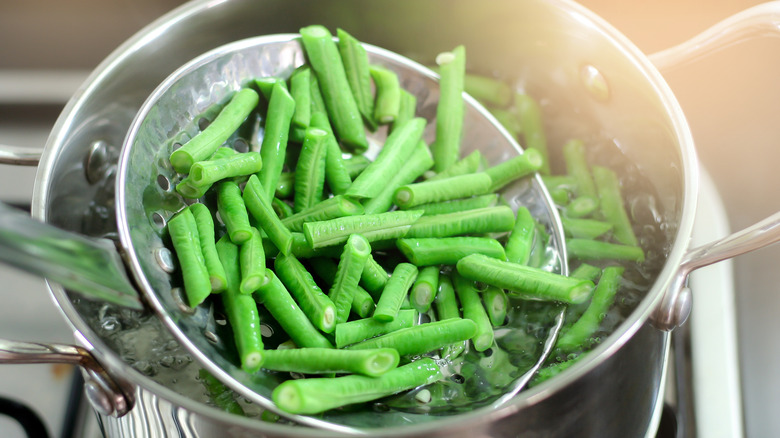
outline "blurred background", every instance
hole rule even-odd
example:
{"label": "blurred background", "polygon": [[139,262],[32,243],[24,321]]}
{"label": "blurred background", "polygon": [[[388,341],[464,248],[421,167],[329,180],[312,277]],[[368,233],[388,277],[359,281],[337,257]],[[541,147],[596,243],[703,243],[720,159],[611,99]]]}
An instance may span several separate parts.
{"label": "blurred background", "polygon": [[[703,167],[711,174],[725,204],[732,230],[740,229],[780,210],[780,153],[777,146],[780,137],[780,42],[780,29],[774,37],[738,44],[696,63],[668,72],[663,72],[688,117]],[[94,67],[128,37],[161,15],[183,2],[175,0],[73,0],[66,2],[54,0],[2,0],[0,8],[0,143],[31,147],[42,146],[64,103]],[[773,247],[735,258],[734,267],[741,382],[746,436],[772,436],[780,427],[780,416],[775,415],[780,403],[780,377],[771,371],[780,368],[780,349],[774,338],[780,331],[780,268],[780,247]],[[581,0],[583,4],[615,26],[648,55],[684,41],[718,21],[760,2],[753,0]],[[30,308],[37,317],[28,318],[23,311],[8,316],[2,330],[3,337],[67,342],[72,336],[43,289],[43,281],[22,276],[21,282],[0,291],[0,301]],[[29,205],[35,169],[1,166],[0,171],[0,200],[22,206]],[[2,391],[17,392],[53,391],[51,386],[38,389],[28,382],[13,382]],[[57,373],[48,366],[31,366],[47,380]],[[11,275],[6,268],[0,268],[0,282]],[[47,419],[55,432],[61,419]],[[0,436],[12,426],[0,421]],[[64,378],[59,377],[63,391],[67,391]],[[51,339],[51,332],[61,333],[58,339]]]}

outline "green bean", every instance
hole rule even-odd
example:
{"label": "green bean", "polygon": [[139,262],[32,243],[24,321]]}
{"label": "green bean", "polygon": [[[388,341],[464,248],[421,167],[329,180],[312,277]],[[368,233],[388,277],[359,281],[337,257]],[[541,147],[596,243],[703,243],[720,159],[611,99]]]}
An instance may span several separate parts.
{"label": "green bean", "polygon": [[270,201],[275,191],[284,166],[291,122],[295,109],[295,101],[282,83],[276,83],[273,88],[268,107],[263,138],[260,149],[263,167],[258,174],[261,183],[266,190],[263,194]]}
{"label": "green bean", "polygon": [[442,320],[461,317],[459,304],[456,297],[451,277],[445,273],[440,273],[437,293],[434,302],[436,309],[437,319]]}
{"label": "green bean", "polygon": [[471,339],[477,332],[477,325],[470,319],[454,318],[421,324],[401,329],[351,345],[347,349],[395,348],[401,356],[413,356],[427,353],[455,343]]}
{"label": "green bean", "polygon": [[482,299],[484,303],[487,314],[492,325],[496,327],[503,325],[506,319],[507,312],[509,305],[508,297],[503,289],[493,286],[488,286],[486,290],[481,293]]}
{"label": "green bean", "polygon": [[575,181],[570,175],[543,175],[542,178],[543,182],[555,203],[559,205],[568,205],[570,198],[577,192],[577,186]]}
{"label": "green bean", "polygon": [[344,160],[345,166],[350,177],[354,179],[355,178],[366,169],[371,162],[366,156],[362,155],[354,155],[349,158]]}
{"label": "green bean", "polygon": [[399,263],[393,271],[381,293],[372,317],[376,320],[382,322],[387,322],[391,321],[397,316],[405,297],[406,297],[418,274],[418,269],[414,265],[407,263]]}
{"label": "green bean", "polygon": [[504,248],[496,239],[485,237],[460,236],[456,237],[434,238],[406,238],[398,239],[396,243],[398,248],[405,257],[416,266],[447,265],[454,265],[462,258],[471,254],[482,254],[502,260],[506,259]]}
{"label": "green bean", "polygon": [[193,164],[190,168],[190,173],[189,177],[194,185],[198,186],[209,185],[213,184],[218,181],[229,178],[248,175],[258,172],[262,167],[262,160],[259,152],[245,152],[214,160],[200,161]]}
{"label": "green bean", "polygon": [[506,82],[487,76],[471,73],[466,73],[464,80],[464,88],[466,92],[477,100],[481,102],[501,107],[505,107],[510,104],[512,97],[512,92],[510,87]]}
{"label": "green bean", "polygon": [[[421,217],[412,224],[405,236],[410,238],[429,237],[447,237],[459,235],[491,233],[497,233],[509,231],[513,228],[515,219],[513,210],[506,206],[497,206],[452,213]],[[413,212],[417,210],[407,210],[404,212]]]}
{"label": "green bean", "polygon": [[440,202],[486,194],[490,191],[492,180],[488,173],[478,173],[466,174],[438,180],[403,185],[394,192],[394,202],[399,208],[406,209],[420,205],[435,202]]}
{"label": "green bean", "polygon": [[476,326],[475,335],[470,338],[475,350],[479,352],[484,351],[492,346],[494,338],[493,327],[481,299],[480,294],[477,290],[473,281],[463,277],[457,273],[453,274],[453,283],[457,297],[462,307],[463,318],[468,319],[474,322]]}
{"label": "green bean", "polygon": [[323,25],[312,25],[300,29],[303,45],[310,64],[318,79],[321,92],[329,117],[339,140],[354,152],[361,153],[367,149],[368,144],[361,116],[354,96],[349,85],[341,56],[331,34]]}
{"label": "green bean", "polygon": [[238,264],[236,262],[239,258],[239,248],[227,236],[223,236],[215,245],[226,274],[227,286],[221,297],[228,321],[232,329],[241,364],[241,368],[249,373],[258,372],[264,360],[264,349],[260,327],[260,322],[257,304],[251,296],[240,293],[239,288],[241,277]]}
{"label": "green bean", "polygon": [[508,184],[518,179],[529,175],[541,169],[543,162],[543,156],[535,149],[526,149],[523,154],[515,156],[501,163],[484,170],[492,178],[492,185],[489,191],[497,191],[504,187]]}
{"label": "green bean", "polygon": [[594,292],[590,303],[581,317],[572,325],[563,329],[556,343],[556,349],[567,352],[587,347],[587,341],[598,329],[603,319],[614,301],[615,295],[620,285],[624,267],[610,266],[604,269]]}
{"label": "green bean", "polygon": [[463,97],[465,74],[466,55],[464,46],[458,46],[450,52],[445,52],[437,55],[436,62],[439,66],[440,78],[440,97],[437,105],[436,124],[436,138],[432,148],[434,160],[434,170],[439,173],[457,161],[460,155],[460,145],[462,137],[465,109],[465,103]]}
{"label": "green bean", "polygon": [[387,283],[389,278],[387,271],[378,263],[376,261],[372,255],[369,255],[361,275],[360,283],[371,295],[377,299]]}
{"label": "green bean", "polygon": [[411,306],[420,313],[424,313],[428,311],[435,298],[438,287],[438,283],[440,271],[439,266],[429,266],[421,268],[409,294],[409,298]]}
{"label": "green bean", "polygon": [[311,378],[285,381],[272,392],[272,400],[282,410],[295,414],[316,414],[336,407],[373,400],[437,381],[441,378],[441,372],[433,360],[426,358],[396,368],[378,377],[372,377],[357,375],[350,375],[334,378]]}
{"label": "green bean", "polygon": [[423,212],[411,211],[391,211],[393,212],[380,213],[368,215],[350,216],[315,222],[308,222],[303,225],[306,239],[312,249],[344,243],[351,234],[359,233],[372,242],[376,240],[392,239],[404,236],[409,230],[413,223],[420,218]]}
{"label": "green bean", "polygon": [[[352,312],[361,318],[365,318],[371,315],[375,307],[375,303],[371,295],[359,285],[355,287],[351,308]],[[308,261],[314,272],[329,285],[333,285],[336,278],[337,264],[328,258],[322,257],[314,257]]]}
{"label": "green bean", "polygon": [[522,127],[519,119],[516,113],[510,110],[499,108],[491,108],[493,107],[487,109],[496,119],[509,133],[514,138],[519,138],[522,132]]}
{"label": "green bean", "polygon": [[474,150],[464,158],[458,161],[442,171],[438,172],[427,179],[428,181],[432,181],[470,173],[475,173],[479,170],[484,158],[479,150]]}
{"label": "green bean", "polygon": [[210,210],[203,204],[197,203],[186,207],[191,211],[197,228],[200,246],[209,275],[211,285],[212,293],[218,293],[225,289],[226,283],[225,272],[219,259],[215,245],[215,231],[213,218]]}
{"label": "green bean", "polygon": [[601,274],[602,270],[595,266],[586,263],[582,263],[568,275],[571,277],[585,279],[595,282]]}
{"label": "green bean", "polygon": [[277,182],[275,193],[275,197],[281,199],[287,199],[291,197],[294,191],[295,173],[293,172],[283,172]]}
{"label": "green bean", "polygon": [[386,334],[404,328],[411,327],[416,323],[417,312],[413,309],[401,309],[393,320],[389,322],[383,322],[377,321],[372,318],[366,318],[354,320],[348,322],[337,324],[334,333],[336,347],[340,348],[378,336]]}
{"label": "green bean", "polygon": [[569,141],[564,145],[562,150],[567,172],[567,173],[575,182],[577,189],[577,194],[595,198],[597,194],[594,181],[589,168],[585,154],[584,144],[582,140],[574,139]]}
{"label": "green bean", "polygon": [[595,198],[587,196],[578,196],[570,201],[564,208],[564,215],[571,218],[583,218],[591,215],[598,210],[599,204],[598,200]]}
{"label": "green bean", "polygon": [[581,355],[568,360],[547,365],[542,368],[540,368],[536,376],[529,383],[530,386],[538,385],[538,384],[551,378],[556,376],[565,370],[573,365],[582,356]]}
{"label": "green bean", "polygon": [[587,299],[593,288],[593,282],[569,277],[524,265],[502,261],[479,254],[474,254],[463,258],[456,265],[457,271],[464,277],[508,290],[520,295],[543,300],[557,301],[572,304],[581,303]]}
{"label": "green bean", "polygon": [[407,121],[415,117],[417,110],[416,108],[417,104],[417,98],[413,94],[402,88],[400,90],[400,100],[398,114],[390,125],[389,132],[391,132]]}
{"label": "green bean", "polygon": [[526,150],[531,149],[537,150],[542,155],[542,165],[539,171],[543,174],[550,174],[550,168],[546,137],[540,108],[536,101],[530,96],[522,93],[516,93],[514,100],[515,105],[520,117],[522,133],[525,141]]}
{"label": "green bean", "polygon": [[576,238],[566,240],[566,245],[569,258],[583,260],[606,260],[610,259],[619,260],[624,260],[638,262],[643,262],[645,258],[644,252],[640,246],[619,244],[590,239]]}
{"label": "green bean", "polygon": [[341,195],[336,195],[281,220],[282,223],[292,231],[299,232],[303,230],[303,224],[307,222],[312,222],[326,220],[341,217],[358,215],[363,213],[363,207],[361,204]]}
{"label": "green bean", "polygon": [[382,148],[374,161],[369,164],[355,179],[345,194],[349,196],[360,198],[372,198],[378,194],[388,180],[402,169],[422,138],[426,122],[423,118],[415,117],[389,134]]}
{"label": "green bean", "polygon": [[349,316],[354,296],[355,296],[362,271],[371,252],[371,247],[369,243],[365,238],[358,234],[352,234],[348,239],[345,245],[337,267],[336,274],[328,295],[334,303],[336,311],[336,324],[346,322]]}
{"label": "green bean", "polygon": [[294,372],[308,374],[320,374],[339,373],[358,374],[375,377],[379,376],[398,366],[400,358],[396,351],[390,348],[369,350],[341,350],[329,348],[297,348],[295,349],[271,350],[266,351],[263,368],[274,371]]}
{"label": "green bean", "polygon": [[505,244],[506,256],[506,260],[513,263],[524,264],[528,264],[533,247],[534,238],[536,233],[537,224],[527,207],[519,206],[517,210],[516,222]]}
{"label": "green bean", "polygon": [[359,41],[341,28],[337,29],[338,45],[339,52],[345,69],[346,77],[360,113],[365,121],[372,130],[376,128],[373,111],[374,105],[374,96],[372,92],[371,76],[368,57],[365,49]]}
{"label": "green bean", "polygon": [[[212,184],[206,184],[202,185],[196,184],[192,181],[191,175],[189,175],[181,181],[176,187],[176,191],[184,197],[192,199],[197,199],[205,195],[206,192],[211,188]],[[235,150],[229,147],[219,147],[208,160],[216,160],[228,157],[237,154]]]}
{"label": "green bean", "polygon": [[196,162],[205,160],[215,152],[238,128],[257,105],[259,98],[258,94],[250,88],[243,88],[234,94],[229,101],[207,128],[202,131],[170,155],[170,163],[178,173],[188,173],[192,165]]}
{"label": "green bean", "polygon": [[217,204],[220,217],[226,228],[231,240],[234,244],[239,245],[245,242],[251,238],[252,234],[246,207],[242,198],[241,190],[235,182],[227,180],[220,182],[217,186]]}
{"label": "green bean", "polygon": [[265,281],[266,261],[265,253],[263,249],[262,238],[260,233],[256,228],[252,227],[252,237],[240,246],[239,258],[241,277],[240,285],[239,289],[242,294],[251,294]]}
{"label": "green bean", "polygon": [[285,286],[275,274],[273,270],[267,268],[264,282],[253,295],[256,301],[264,306],[298,347],[313,347],[332,348],[331,344],[317,329],[297,304]]}
{"label": "green bean", "polygon": [[316,74],[312,74],[310,78],[311,110],[312,114],[318,113],[322,113],[327,115],[327,111],[322,95],[319,84]]}
{"label": "green bean", "polygon": [[325,181],[333,194],[337,195],[345,193],[351,184],[352,180],[347,170],[345,160],[343,159],[341,150],[334,135],[326,114],[322,112],[317,112],[312,115],[311,122],[312,127],[321,129],[327,132],[326,147]]}
{"label": "green bean", "polygon": [[185,208],[168,221],[168,230],[178,261],[184,285],[184,289],[190,306],[195,307],[201,304],[212,292],[212,288],[209,274],[201,248],[197,225],[190,209]]}
{"label": "green bean", "polygon": [[282,200],[276,197],[274,197],[271,202],[273,210],[278,217],[282,220],[294,215],[293,209],[289,204]]}
{"label": "green bean", "polygon": [[292,97],[295,102],[295,108],[291,120],[291,126],[290,137],[293,141],[302,142],[304,138],[302,135],[310,125],[311,115],[311,89],[310,85],[311,77],[311,68],[307,65],[302,65],[294,70],[289,79],[290,83],[289,90]]}
{"label": "green bean", "polygon": [[401,89],[399,79],[396,73],[386,68],[376,65],[370,65],[369,70],[376,88],[376,95],[374,105],[373,119],[379,124],[391,124],[398,116],[401,99]]}
{"label": "green bean", "polygon": [[286,255],[290,254],[292,250],[293,238],[291,233],[281,221],[275,212],[271,204],[265,196],[265,191],[257,176],[252,174],[247,182],[243,194],[243,200],[246,208],[258,223],[260,227],[269,237],[281,254]]}
{"label": "green bean", "polygon": [[592,171],[598,194],[602,215],[606,221],[613,225],[613,234],[616,240],[621,243],[627,245],[638,245],[637,239],[633,231],[632,226],[624,205],[620,187],[620,183],[614,171],[600,166],[593,166]]}
{"label": "green bean", "polygon": [[561,220],[565,234],[570,237],[594,239],[607,233],[612,230],[613,226],[611,223],[593,219],[575,218],[565,216],[561,216]]}
{"label": "green bean", "polygon": [[202,368],[198,370],[198,379],[205,387],[209,397],[219,409],[229,413],[244,416],[246,414],[240,404],[233,398],[234,392],[206,370]]}
{"label": "green bean", "polygon": [[394,174],[390,178],[375,196],[366,202],[364,206],[367,214],[379,213],[388,211],[392,207],[395,190],[405,184],[411,183],[423,175],[425,171],[433,165],[433,159],[429,149],[425,142],[421,140],[416,147],[409,158],[407,163]]}
{"label": "green bean", "polygon": [[282,282],[289,290],[300,305],[302,310],[317,328],[325,333],[330,333],[334,330],[336,322],[336,311],[333,301],[323,292],[303,265],[292,255],[278,255],[275,260],[274,267],[276,273]]}
{"label": "green bean", "polygon": [[327,132],[316,128],[308,128],[306,132],[300,156],[297,162],[295,173],[294,211],[299,212],[314,205],[322,200],[324,187],[325,177],[326,146]]}
{"label": "green bean", "polygon": [[498,194],[493,193],[484,195],[474,196],[469,198],[433,203],[423,204],[411,208],[418,209],[423,211],[425,216],[441,214],[452,213],[480,208],[491,207],[497,204],[498,198]]}
{"label": "green bean", "polygon": [[287,90],[287,85],[285,80],[279,77],[270,76],[268,77],[263,77],[255,79],[254,82],[256,86],[260,91],[266,101],[270,102],[273,92],[274,87],[278,84]]}

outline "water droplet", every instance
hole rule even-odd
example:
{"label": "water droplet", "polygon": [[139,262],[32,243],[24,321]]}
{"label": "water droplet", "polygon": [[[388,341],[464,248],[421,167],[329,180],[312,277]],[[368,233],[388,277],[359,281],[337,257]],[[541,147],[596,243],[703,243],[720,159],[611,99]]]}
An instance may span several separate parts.
{"label": "water droplet", "polygon": [[599,70],[595,66],[588,64],[581,66],[580,77],[582,82],[589,94],[598,100],[603,102],[608,100],[610,96],[610,92],[608,82]]}

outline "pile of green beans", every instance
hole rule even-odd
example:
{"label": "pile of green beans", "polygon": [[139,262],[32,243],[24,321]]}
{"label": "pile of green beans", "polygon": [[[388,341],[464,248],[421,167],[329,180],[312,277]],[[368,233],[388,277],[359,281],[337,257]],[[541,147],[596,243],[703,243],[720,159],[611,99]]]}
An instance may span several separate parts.
{"label": "pile of green beans", "polygon": [[[543,135],[534,135],[531,149],[498,165],[487,165],[478,151],[462,154],[463,90],[474,78],[465,73],[466,53],[463,45],[438,55],[441,98],[436,109],[436,140],[430,146],[422,139],[427,122],[416,114],[416,97],[403,89],[395,73],[385,66],[371,64],[360,42],[340,28],[337,42],[324,26],[312,25],[299,30],[307,61],[288,77],[259,77],[235,93],[206,128],[171,154],[170,161],[181,177],[175,189],[188,203],[167,225],[189,306],[196,307],[207,301],[221,307],[233,332],[240,365],[247,372],[292,373],[273,391],[273,400],[281,410],[298,414],[315,414],[350,404],[369,401],[437,382],[444,376],[435,358],[453,358],[471,351],[482,354],[495,347],[494,329],[505,326],[513,300],[531,299],[582,306],[590,302],[609,303],[621,273],[607,270],[596,288],[594,275],[563,276],[532,266],[533,243],[543,231],[524,206],[516,212],[501,202],[501,190],[508,184],[549,168]],[[262,141],[241,154],[226,142],[246,125],[258,125],[263,128]],[[289,339],[278,346],[264,344],[260,331],[262,307]],[[614,236],[629,239],[617,201],[600,199]],[[562,339],[574,346],[598,321],[599,309],[586,309],[579,329],[572,328]],[[376,158],[367,157],[367,132],[385,128],[389,133]],[[594,170],[594,193],[606,197],[615,191],[609,176]],[[539,125],[539,116],[529,116],[531,121],[521,125],[525,133]],[[577,257],[587,257],[594,249],[575,250]],[[569,179],[591,174],[572,171]]]}

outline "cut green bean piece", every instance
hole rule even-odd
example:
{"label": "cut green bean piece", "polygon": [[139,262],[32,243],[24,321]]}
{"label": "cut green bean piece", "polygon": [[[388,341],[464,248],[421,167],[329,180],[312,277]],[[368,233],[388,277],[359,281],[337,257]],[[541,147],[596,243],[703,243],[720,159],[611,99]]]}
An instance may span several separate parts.
{"label": "cut green bean piece", "polygon": [[240,246],[239,258],[241,277],[240,285],[239,289],[242,294],[250,294],[256,290],[265,281],[266,263],[266,259],[261,234],[256,228],[252,227],[252,237]]}
{"label": "cut green bean piece", "polygon": [[243,194],[243,199],[245,207],[257,222],[260,227],[269,237],[279,251],[284,255],[290,254],[292,250],[293,238],[292,234],[281,221],[275,212],[272,205],[265,196],[265,191],[257,176],[253,174],[247,182]]}
{"label": "cut green bean piece", "polygon": [[514,181],[529,175],[541,169],[543,162],[543,157],[536,149],[526,149],[523,154],[515,156],[501,163],[484,170],[492,179],[491,191],[497,191]]}
{"label": "cut green bean piece", "polygon": [[371,252],[371,247],[369,243],[365,238],[358,234],[352,234],[348,239],[345,245],[337,267],[336,274],[328,295],[334,303],[336,310],[336,324],[342,323],[347,321],[362,271]]}
{"label": "cut green bean piece", "polygon": [[430,308],[436,296],[438,285],[440,270],[438,266],[428,266],[421,269],[410,291],[410,303],[414,309],[421,313],[427,312]]}
{"label": "cut green bean piece", "polygon": [[344,160],[344,163],[350,178],[354,179],[355,178],[366,169],[371,162],[366,156],[362,155],[354,155]]}
{"label": "cut green bean piece", "polygon": [[184,290],[190,306],[195,307],[199,305],[211,294],[212,290],[209,274],[201,248],[197,225],[190,209],[183,209],[168,221],[168,230],[178,261],[184,285]]}
{"label": "cut green bean piece", "polygon": [[517,209],[515,226],[507,239],[505,246],[506,254],[506,260],[513,263],[524,264],[528,264],[532,252],[534,239],[536,232],[537,224],[527,207],[521,206]]}
{"label": "cut green bean piece", "polygon": [[578,195],[593,197],[595,198],[597,194],[594,181],[589,168],[585,154],[585,150],[583,141],[578,139],[574,139],[567,142],[562,148],[567,173],[575,182]]}
{"label": "cut green bean piece", "polygon": [[311,122],[312,127],[321,129],[327,132],[326,147],[325,181],[333,194],[337,195],[345,193],[351,184],[352,180],[347,169],[345,161],[342,156],[342,152],[334,135],[332,129],[325,113],[317,112],[312,115]]}
{"label": "cut green bean piece", "polygon": [[322,200],[325,180],[326,144],[328,133],[323,130],[309,127],[306,131],[305,137],[295,172],[294,212],[298,212],[311,207]]}
{"label": "cut green bean piece", "polygon": [[303,225],[306,239],[311,248],[315,249],[327,246],[343,244],[351,234],[359,233],[370,241],[392,239],[403,237],[409,230],[413,223],[419,219],[423,212],[417,211],[393,211],[393,212],[343,217],[324,221],[308,222]]}
{"label": "cut green bean piece", "polygon": [[273,210],[280,219],[284,219],[294,215],[293,209],[289,204],[284,201],[280,199],[275,197],[271,202]]}
{"label": "cut green bean piece", "polygon": [[317,329],[304,313],[281,281],[272,270],[267,268],[264,282],[253,295],[256,301],[265,307],[295,344],[300,347],[313,347],[332,348],[331,344]]}
{"label": "cut green bean piece", "polygon": [[218,293],[225,289],[226,285],[226,279],[224,270],[218,256],[215,245],[216,240],[215,235],[214,221],[210,210],[204,204],[196,203],[188,207],[192,214],[197,228],[200,245],[206,267],[208,271],[211,285],[212,293]]}
{"label": "cut green bean piece", "polygon": [[239,245],[250,239],[252,235],[251,227],[246,207],[242,198],[241,190],[235,182],[231,181],[222,181],[217,186],[217,204],[220,217],[226,228],[231,240],[234,244]]}
{"label": "cut green bean piece", "polygon": [[613,226],[611,223],[594,219],[578,218],[574,218],[565,216],[561,216],[561,220],[565,234],[570,237],[579,238],[594,239],[606,234],[612,230]]}
{"label": "cut green bean piece", "polygon": [[311,115],[311,88],[310,84],[311,78],[311,70],[309,66],[304,65],[297,68],[290,77],[290,94],[295,102],[295,108],[291,120],[290,139],[297,142],[302,142],[304,139],[302,135],[310,125]]}
{"label": "cut green bean piece", "polygon": [[465,103],[463,97],[465,75],[466,53],[464,46],[458,46],[450,52],[445,52],[437,55],[436,62],[439,67],[440,77],[440,97],[437,105],[436,124],[436,139],[432,146],[434,161],[434,171],[441,172],[459,160],[465,110]]}
{"label": "cut green bean piece", "polygon": [[312,115],[319,113],[323,113],[327,116],[327,109],[324,102],[316,74],[310,76],[311,107],[311,111]]}
{"label": "cut green bean piece", "polygon": [[226,274],[227,286],[221,296],[227,319],[232,329],[241,364],[241,368],[249,373],[258,372],[264,360],[264,349],[260,327],[259,313],[255,300],[249,295],[240,294],[239,287],[241,276],[237,261],[239,257],[239,249],[237,245],[233,244],[227,236],[223,236],[215,245]]}
{"label": "cut green bean piece", "polygon": [[453,213],[462,211],[495,206],[498,200],[498,194],[486,194],[463,199],[459,199],[435,203],[431,203],[419,205],[411,208],[422,210],[426,216],[441,214]]}
{"label": "cut green bean piece", "polygon": [[209,185],[221,180],[241,176],[246,176],[260,171],[262,167],[262,160],[259,152],[248,152],[244,153],[238,153],[225,158],[196,162],[191,166],[189,178],[193,184],[198,186]]}
{"label": "cut green bean piece", "polygon": [[171,154],[170,159],[171,164],[178,173],[189,173],[190,167],[196,162],[205,160],[213,154],[238,128],[257,105],[259,97],[255,91],[249,88],[244,88],[235,93],[209,126]]}
{"label": "cut green bean piece", "polygon": [[[357,285],[354,290],[351,309],[354,314],[361,318],[366,318],[372,314],[375,307],[375,303],[373,298],[366,290]],[[330,285],[333,285],[336,277],[337,264],[328,258],[322,257],[316,257],[308,260],[309,264],[312,268],[316,275]]]}
{"label": "cut green bean piece", "polygon": [[502,260],[506,259],[504,248],[496,239],[485,237],[461,236],[457,237],[433,238],[406,238],[398,239],[396,243],[398,248],[410,262],[417,266],[448,265],[454,265],[462,258],[471,254],[482,254]]}
{"label": "cut green bean piece", "polygon": [[272,397],[275,404],[284,411],[295,414],[314,414],[338,407],[377,399],[437,381],[442,377],[438,366],[432,359],[425,358],[396,368],[378,377],[372,377],[357,375],[351,375],[334,378],[311,378],[285,381],[273,390]]}
{"label": "cut green bean piece", "polygon": [[521,93],[516,93],[514,100],[515,106],[519,114],[521,123],[521,128],[524,139],[524,143],[526,150],[533,149],[541,153],[543,163],[539,171],[543,174],[550,174],[550,169],[549,158],[547,146],[547,141],[543,122],[541,109],[537,103],[531,96]]}
{"label": "cut green bean piece", "polygon": [[442,320],[461,317],[459,304],[456,297],[451,277],[447,274],[441,273],[439,277],[439,284],[437,293],[434,301],[436,309],[437,319]]}
{"label": "cut green bean piece", "polygon": [[613,234],[616,240],[621,243],[627,245],[638,245],[638,241],[633,231],[631,222],[625,209],[620,187],[620,183],[615,172],[607,168],[598,166],[593,166],[592,172],[597,189],[602,214],[605,220],[613,225]]}
{"label": "cut green bean piece", "polygon": [[255,79],[255,84],[262,94],[266,101],[270,102],[272,95],[274,86],[278,83],[287,90],[287,85],[285,80],[279,77],[269,76]]}
{"label": "cut green bean piece", "polygon": [[453,282],[457,297],[462,306],[463,318],[471,320],[475,323],[476,327],[475,335],[471,339],[474,349],[479,352],[484,351],[492,346],[494,338],[493,326],[488,316],[479,293],[477,290],[473,281],[455,273],[453,276]]}
{"label": "cut green bean piece", "polygon": [[275,197],[281,199],[287,199],[291,197],[294,191],[295,173],[293,172],[283,172],[277,182],[275,193]]}
{"label": "cut green bean piece", "polygon": [[481,102],[486,103],[500,107],[505,107],[511,103],[513,97],[511,88],[506,82],[487,76],[471,73],[466,73],[464,80],[464,87],[465,91],[477,100]]}
{"label": "cut green bean piece", "polygon": [[334,330],[336,322],[336,310],[332,300],[322,291],[306,268],[292,255],[278,255],[275,260],[274,267],[278,277],[296,299],[304,313],[318,329],[325,333],[330,333]]}
{"label": "cut green bean piece", "polygon": [[401,89],[399,79],[396,73],[386,68],[376,65],[370,65],[369,70],[376,88],[376,95],[374,105],[373,119],[379,124],[390,124],[397,118],[400,109],[401,97]]}
{"label": "cut green bean piece", "polygon": [[[212,184],[195,184],[192,180],[191,175],[189,175],[178,183],[175,190],[184,197],[191,199],[197,199],[202,197],[212,186]],[[229,147],[219,147],[208,160],[217,160],[237,154],[235,150]]]}
{"label": "cut green bean piece", "polygon": [[604,269],[590,303],[585,311],[574,324],[563,329],[556,343],[556,349],[567,352],[588,348],[590,343],[588,341],[598,329],[602,321],[614,301],[615,295],[620,285],[624,267],[611,266]]}
{"label": "cut green bean piece", "polygon": [[[405,236],[410,238],[433,237],[446,237],[471,234],[498,233],[509,231],[513,229],[515,218],[513,210],[506,206],[497,206],[452,213],[421,217],[412,224]],[[404,212],[413,212],[417,210],[407,210]]]}
{"label": "cut green bean piece", "polygon": [[263,186],[267,190],[262,194],[270,201],[275,191],[285,163],[288,139],[292,117],[295,110],[295,101],[282,83],[276,83],[273,88],[268,108],[263,138],[260,150],[263,166],[258,175]]}
{"label": "cut green bean piece", "polygon": [[339,140],[354,152],[361,153],[367,149],[368,144],[361,115],[356,101],[349,84],[342,59],[330,32],[322,25],[312,25],[300,29],[303,45],[310,64],[317,77],[324,102],[330,119]]}
{"label": "cut green bean piece", "polygon": [[303,229],[303,224],[307,222],[313,222],[332,219],[340,217],[359,215],[363,213],[363,206],[359,203],[341,195],[337,195],[320,202],[308,208],[283,219],[280,221],[292,231],[300,233]]}
{"label": "cut green bean piece", "polygon": [[589,260],[609,260],[609,259],[639,262],[643,262],[645,258],[644,252],[640,246],[619,244],[590,239],[577,238],[567,239],[567,254],[570,259]]}
{"label": "cut green bean piece", "polygon": [[488,316],[493,327],[501,326],[505,323],[509,302],[507,295],[503,289],[493,286],[488,286],[486,290],[481,293],[482,299]]}
{"label": "cut green bean piece", "polygon": [[564,209],[564,215],[571,218],[583,218],[591,215],[599,209],[599,203],[597,199],[589,196],[578,196],[569,202]]}
{"label": "cut green bean piece", "polygon": [[377,195],[389,180],[402,169],[422,138],[426,122],[423,118],[415,117],[389,134],[382,148],[374,161],[369,164],[355,179],[345,194],[358,198],[371,198]]}
{"label": "cut green bean piece", "polygon": [[479,254],[475,254],[463,258],[456,265],[458,273],[467,278],[490,285],[506,289],[512,293],[542,300],[557,301],[572,304],[577,304],[587,300],[594,286],[593,282],[565,276],[524,265],[502,261]]}
{"label": "cut green bean piece", "polygon": [[359,374],[367,376],[377,377],[397,367],[400,360],[397,351],[389,348],[369,350],[341,350],[329,348],[297,348],[295,349],[271,350],[266,351],[263,368],[276,371],[294,372],[308,374],[321,374],[338,373]]}
{"label": "cut green bean piece", "polygon": [[519,119],[517,115],[514,111],[500,108],[494,108],[492,107],[487,109],[496,119],[509,133],[515,139],[519,138],[522,132],[522,127]]}
{"label": "cut green bean piece", "polygon": [[438,172],[427,179],[428,181],[432,181],[470,173],[475,173],[479,170],[484,158],[479,150],[475,150],[469,154],[469,155],[453,164],[443,171]]}
{"label": "cut green bean piece", "polygon": [[390,125],[390,132],[407,121],[415,117],[417,112],[417,97],[401,87],[400,94],[400,101],[398,114]]}
{"label": "cut green bean piece", "polygon": [[397,316],[405,297],[406,297],[418,274],[418,270],[416,266],[408,263],[399,263],[393,271],[384,288],[378,301],[372,317],[376,320],[382,322],[387,322],[391,321]]}
{"label": "cut green bean piece", "polygon": [[585,279],[595,282],[600,276],[602,271],[601,268],[586,263],[582,263],[568,275],[571,277]]}
{"label": "cut green bean piece", "polygon": [[368,56],[365,49],[359,41],[341,28],[337,29],[338,45],[339,52],[345,69],[346,77],[358,108],[364,120],[372,130],[376,128],[373,115],[374,100]]}
{"label": "cut green bean piece", "polygon": [[491,191],[492,179],[487,173],[480,172],[456,176],[448,178],[405,185],[398,188],[394,194],[394,202],[399,208],[406,209],[429,203],[447,201],[485,194]]}
{"label": "cut green bean piece", "polygon": [[378,263],[376,261],[372,255],[369,255],[361,275],[360,284],[374,297],[378,299],[389,278],[387,271]]}
{"label": "cut green bean piece", "polygon": [[376,195],[364,204],[366,214],[380,213],[388,211],[392,207],[395,190],[399,187],[413,182],[423,175],[426,170],[431,168],[433,164],[433,159],[429,149],[425,142],[421,140],[418,144],[405,166],[401,167],[380,190]]}
{"label": "cut green bean piece", "polygon": [[378,336],[386,334],[404,328],[411,327],[416,323],[417,314],[414,309],[401,309],[393,320],[389,322],[383,322],[377,321],[372,318],[365,318],[346,322],[337,325],[334,331],[336,347],[340,348]]}
{"label": "cut green bean piece", "polygon": [[477,332],[477,326],[473,321],[463,318],[454,318],[417,325],[398,330],[351,345],[347,349],[395,348],[401,356],[413,356],[430,352],[455,343],[471,339]]}

